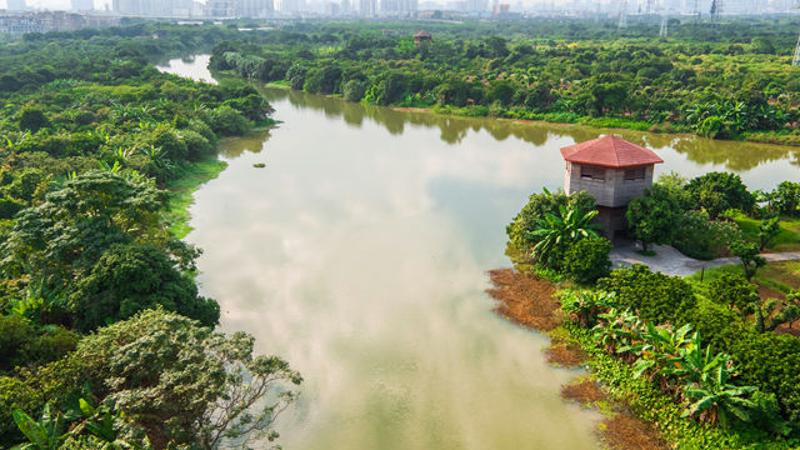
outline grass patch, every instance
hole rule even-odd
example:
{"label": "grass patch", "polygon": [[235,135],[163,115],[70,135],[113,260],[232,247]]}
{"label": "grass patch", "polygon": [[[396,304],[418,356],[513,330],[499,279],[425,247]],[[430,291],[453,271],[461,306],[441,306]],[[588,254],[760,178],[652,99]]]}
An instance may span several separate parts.
{"label": "grass patch", "polygon": [[[769,251],[791,251],[800,250],[800,219],[789,217],[782,217],[780,223],[780,232],[769,244],[766,249]],[[735,217],[735,221],[743,231],[745,238],[758,243],[758,235],[759,227],[762,221],[758,219],[754,219],[741,214]]]}
{"label": "grass patch", "polygon": [[272,81],[265,84],[265,87],[272,88],[287,89],[291,89],[291,87],[288,80],[279,80],[277,81]]}
{"label": "grass patch", "polygon": [[182,173],[176,178],[168,183],[166,187],[168,193],[167,207],[163,217],[171,233],[179,239],[183,239],[192,229],[189,225],[190,214],[188,210],[193,202],[193,193],[201,185],[215,178],[227,167],[227,163],[219,160],[214,156],[207,159],[189,164],[182,169]]}
{"label": "grass patch", "polygon": [[[770,297],[782,296],[793,290],[800,288],[800,261],[782,261],[769,263],[758,271],[752,281],[759,286],[759,291],[763,296]],[[704,270],[701,281],[701,271],[686,278],[702,294],[706,295],[711,283],[726,273],[743,275],[743,271],[740,265],[728,265]]]}

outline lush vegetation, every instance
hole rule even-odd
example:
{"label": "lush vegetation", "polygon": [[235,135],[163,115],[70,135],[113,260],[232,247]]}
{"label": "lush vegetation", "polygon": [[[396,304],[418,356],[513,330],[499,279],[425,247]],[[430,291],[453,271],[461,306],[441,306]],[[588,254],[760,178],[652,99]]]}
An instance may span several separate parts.
{"label": "lush vegetation", "polygon": [[768,266],[759,252],[775,245],[781,235],[786,243],[797,214],[797,182],[783,182],[773,192],[749,192],[737,175],[713,172],[688,181],[673,174],[666,176],[629,205],[627,216],[632,234],[643,243],[673,244],[686,253],[702,256],[735,255],[741,263],[688,279],[655,273],[640,265],[608,272],[608,245],[602,246],[592,223],[595,202],[583,192],[568,197],[562,192],[534,194],[508,227],[508,253],[518,269],[560,281],[570,277],[583,287],[563,289],[559,295],[563,311],[570,321],[567,327],[569,339],[588,352],[595,377],[609,386],[611,393],[644,419],[654,422],[663,436],[679,448],[747,448],[753,446],[794,447],[800,442],[800,340],[794,328],[800,317],[800,279],[791,272],[794,262]]}
{"label": "lush vegetation", "polygon": [[594,199],[583,192],[570,196],[560,192],[552,193],[546,190],[542,193],[531,195],[528,202],[508,226],[507,231],[509,238],[506,253],[517,266],[552,276],[567,276],[581,283],[590,283],[607,274],[611,265],[609,258],[612,243],[598,234],[597,227],[592,221],[598,214]]}
{"label": "lush vegetation", "polygon": [[375,104],[431,108],[445,113],[581,123],[601,126],[691,132],[714,138],[742,138],[792,144],[800,143],[800,135],[796,129],[800,91],[797,69],[789,65],[796,36],[796,25],[789,21],[752,19],[710,27],[692,20],[671,19],[671,38],[656,39],[657,24],[645,20],[620,33],[612,22],[542,19],[537,21],[451,25],[424,24],[433,34],[432,41],[414,42],[413,35],[419,24],[306,24],[286,27],[270,35],[223,42],[214,48],[212,64],[215,69],[232,71],[245,78],[265,82],[277,82],[313,93],[341,95],[348,100]]}
{"label": "lush vegetation", "polygon": [[630,203],[626,216],[633,236],[640,241],[644,250],[651,243],[672,245],[685,254],[700,259],[709,259],[726,255],[734,255],[741,258],[748,276],[752,277],[751,268],[758,268],[760,261],[757,256],[759,252],[777,249],[784,250],[791,249],[800,238],[796,224],[799,183],[786,181],[771,192],[749,192],[737,174],[712,172],[688,181],[675,174],[670,174],[662,177],[640,197]]}
{"label": "lush vegetation", "polygon": [[191,28],[143,25],[111,30],[27,36],[23,42],[0,46],[0,237],[0,442],[4,447],[23,442],[25,448],[218,448],[232,439],[244,445],[250,439],[273,440],[276,436],[270,428],[276,416],[293,400],[301,377],[279,358],[253,355],[253,339],[241,332],[228,337],[213,331],[221,313],[215,300],[200,296],[194,277],[195,261],[201,251],[179,240],[184,229],[186,192],[194,183],[216,173],[215,146],[221,136],[240,135],[270,122],[271,105],[253,88],[242,82],[203,84],[158,72],[151,61],[177,51],[200,47],[237,33],[222,27]]}

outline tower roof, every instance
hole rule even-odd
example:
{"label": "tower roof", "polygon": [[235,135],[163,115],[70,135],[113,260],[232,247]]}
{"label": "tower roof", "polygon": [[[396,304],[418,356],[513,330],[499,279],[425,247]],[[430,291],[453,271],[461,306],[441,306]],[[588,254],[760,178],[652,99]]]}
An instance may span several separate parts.
{"label": "tower roof", "polygon": [[623,168],[649,165],[665,162],[656,153],[651,150],[629,142],[618,136],[612,135],[607,135],[595,139],[561,148],[562,157],[566,160],[574,163],[601,166],[611,168]]}

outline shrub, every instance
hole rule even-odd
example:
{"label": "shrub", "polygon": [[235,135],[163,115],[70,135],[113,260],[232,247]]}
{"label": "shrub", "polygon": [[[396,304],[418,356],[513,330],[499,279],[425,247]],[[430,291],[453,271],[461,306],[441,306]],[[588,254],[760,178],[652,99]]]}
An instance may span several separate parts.
{"label": "shrub", "polygon": [[770,193],[770,200],[779,213],[783,215],[796,216],[800,215],[800,183],[787,181],[784,181],[778,185],[776,189]]}
{"label": "shrub", "polygon": [[33,331],[33,327],[27,319],[17,316],[0,316],[0,370],[7,371],[12,369],[19,361],[19,357],[22,349],[27,343]]}
{"label": "shrub", "polygon": [[622,307],[636,310],[642,319],[659,324],[665,323],[680,324],[686,323],[690,317],[696,302],[694,293],[690,285],[683,279],[679,277],[673,277],[651,271],[645,266],[637,264],[630,268],[613,270],[608,277],[598,280],[597,287],[602,290],[613,292],[617,295],[617,301]]}
{"label": "shrub", "polygon": [[0,316],[0,371],[10,371],[17,366],[31,366],[49,362],[60,358],[70,351],[74,350],[79,339],[79,335],[62,327],[51,325],[43,327],[38,327],[27,319],[16,315]]}
{"label": "shrub", "polygon": [[174,161],[182,161],[186,159],[188,151],[186,142],[181,137],[173,127],[161,125],[154,130],[148,138],[147,142],[157,148],[160,148],[166,155],[170,159]]}
{"label": "shrub", "polygon": [[364,82],[360,80],[353,79],[346,82],[343,87],[343,95],[345,100],[352,102],[359,102],[363,98],[366,91],[366,86]]}
{"label": "shrub", "polygon": [[101,326],[128,318],[143,310],[160,306],[170,311],[175,311],[198,321],[206,326],[214,326],[219,320],[219,307],[216,301],[199,296],[193,279],[179,272],[166,254],[156,246],[131,244],[112,246],[101,256],[88,275],[78,281],[78,285],[71,297],[71,308],[74,313],[77,328],[84,331],[91,331]]}
{"label": "shrub", "polygon": [[20,110],[19,119],[19,126],[20,130],[27,130],[35,132],[42,128],[49,126],[49,121],[40,107],[33,105],[27,105]]}
{"label": "shrub", "polygon": [[186,145],[188,158],[192,160],[196,160],[212,154],[214,149],[213,145],[204,136],[197,132],[189,129],[181,130],[180,134],[182,139]]}
{"label": "shrub", "polygon": [[21,409],[30,411],[39,407],[41,402],[41,396],[37,391],[28,386],[22,380],[12,377],[0,376],[0,442],[7,444],[15,442],[21,438],[21,434],[18,429],[12,418],[12,412],[16,409]]}
{"label": "shrub", "polygon": [[235,109],[227,105],[223,105],[212,110],[209,115],[210,125],[214,132],[222,136],[231,136],[244,134],[250,128],[250,123],[244,115]]}
{"label": "shrub", "polygon": [[738,209],[747,213],[753,209],[755,202],[753,195],[749,192],[739,176],[735,174],[726,172],[709,172],[690,181],[686,187],[691,195],[696,207],[704,209],[709,215],[711,219],[715,219],[728,209]]}
{"label": "shrub", "polygon": [[800,339],[794,336],[769,333],[762,333],[750,332],[739,335],[732,347],[730,352],[739,365],[741,378],[744,383],[755,385],[762,391],[775,394],[785,417],[796,425],[800,423],[800,356]]}
{"label": "shrub", "polygon": [[741,237],[741,231],[735,223],[710,220],[708,214],[703,211],[690,210],[682,214],[674,228],[678,231],[674,234],[672,245],[682,253],[693,258],[708,260],[727,254],[730,243]]}
{"label": "shrub", "polygon": [[725,273],[710,283],[709,298],[717,303],[731,307],[735,307],[741,312],[746,314],[759,299],[757,287],[741,275],[729,273]]}
{"label": "shrub", "polygon": [[727,306],[702,297],[697,300],[696,306],[692,312],[690,321],[702,338],[704,343],[711,346],[716,351],[729,351],[735,341],[748,332],[749,328],[738,313]]}
{"label": "shrub", "polygon": [[646,252],[648,243],[663,244],[669,243],[676,230],[674,226],[681,214],[680,199],[675,197],[670,190],[657,184],[646,190],[645,195],[632,200],[627,208],[626,217],[635,237],[642,243],[642,247]]}
{"label": "shrub", "polygon": [[528,264],[531,260],[531,250],[537,241],[531,236],[531,232],[536,228],[537,223],[549,213],[557,213],[560,207],[571,203],[585,211],[596,209],[594,198],[583,192],[568,196],[561,191],[554,193],[544,190],[544,192],[531,195],[528,201],[513,220],[505,229],[509,239],[507,252],[515,264]]}
{"label": "shrub", "polygon": [[609,240],[602,237],[594,237],[580,240],[567,248],[564,258],[563,266],[563,270],[571,276],[577,282],[586,284],[595,282],[598,279],[608,275],[611,265],[609,258],[609,254],[612,248],[612,244]]}

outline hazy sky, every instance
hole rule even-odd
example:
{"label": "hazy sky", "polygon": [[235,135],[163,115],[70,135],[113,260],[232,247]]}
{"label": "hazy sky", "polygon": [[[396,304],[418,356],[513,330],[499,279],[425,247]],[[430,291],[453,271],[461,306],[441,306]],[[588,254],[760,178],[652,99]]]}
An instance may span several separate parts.
{"label": "hazy sky", "polygon": [[[70,5],[70,0],[26,0],[26,4],[30,7],[39,8],[44,8],[56,10],[62,10],[69,9]],[[106,3],[110,3],[110,1],[102,0],[94,0],[95,8],[102,9]],[[0,0],[0,9],[4,9],[7,5],[6,0]]]}

